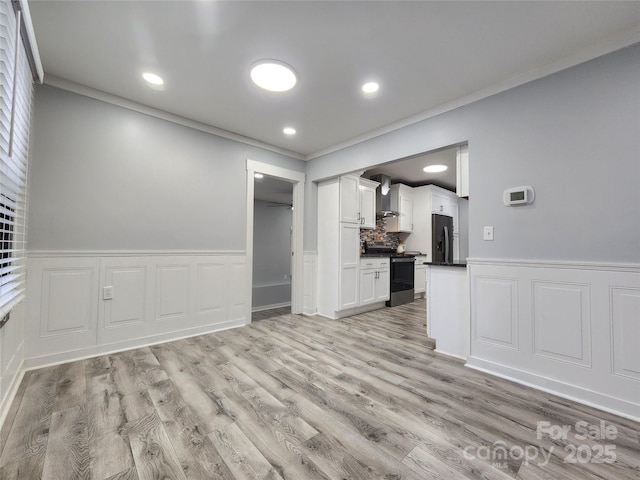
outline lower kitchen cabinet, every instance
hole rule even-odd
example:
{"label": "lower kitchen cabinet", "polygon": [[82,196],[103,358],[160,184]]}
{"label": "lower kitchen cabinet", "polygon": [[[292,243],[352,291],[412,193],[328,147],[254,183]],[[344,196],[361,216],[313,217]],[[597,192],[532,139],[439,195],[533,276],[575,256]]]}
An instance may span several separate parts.
{"label": "lower kitchen cabinet", "polygon": [[426,291],[426,266],[422,263],[426,261],[427,256],[416,256],[415,266],[414,285],[414,293],[416,298],[423,297]]}
{"label": "lower kitchen cabinet", "polygon": [[360,301],[358,305],[363,306],[375,303],[383,302],[390,299],[390,261],[386,258],[382,259],[376,258],[362,258],[360,261]]}

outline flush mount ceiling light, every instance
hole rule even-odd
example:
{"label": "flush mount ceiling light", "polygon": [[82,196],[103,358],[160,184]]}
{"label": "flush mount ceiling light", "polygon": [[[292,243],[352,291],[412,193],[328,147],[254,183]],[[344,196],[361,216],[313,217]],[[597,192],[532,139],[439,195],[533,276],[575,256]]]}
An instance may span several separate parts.
{"label": "flush mount ceiling light", "polygon": [[291,127],[286,127],[283,129],[283,133],[286,135],[290,135],[289,136],[297,134],[296,133],[296,129],[295,129]]}
{"label": "flush mount ceiling light", "polygon": [[442,172],[447,170],[448,168],[446,165],[439,164],[426,166],[423,169],[424,172],[431,173],[437,173]]}
{"label": "flush mount ceiling light", "polygon": [[255,173],[254,176],[255,179],[260,179],[264,178],[264,175],[260,173]]}
{"label": "flush mount ceiling light", "polygon": [[251,69],[251,79],[256,85],[266,90],[274,92],[284,92],[290,90],[296,85],[297,79],[295,74],[292,68],[282,62],[274,60],[263,60],[254,64]]}
{"label": "flush mount ceiling light", "polygon": [[164,90],[164,80],[158,75],[150,72],[146,72],[142,74],[143,79],[146,81],[148,86],[153,89],[158,90]]}
{"label": "flush mount ceiling light", "polygon": [[363,93],[367,94],[371,94],[376,93],[379,89],[379,84],[375,82],[368,82],[363,85],[362,88]]}

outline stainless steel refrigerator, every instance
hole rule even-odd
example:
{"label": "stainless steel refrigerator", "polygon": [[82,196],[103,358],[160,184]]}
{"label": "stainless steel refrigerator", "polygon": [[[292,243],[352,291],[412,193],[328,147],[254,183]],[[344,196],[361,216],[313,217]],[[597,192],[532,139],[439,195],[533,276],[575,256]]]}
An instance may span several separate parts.
{"label": "stainless steel refrigerator", "polygon": [[445,215],[433,214],[432,217],[432,263],[453,263],[453,218]]}

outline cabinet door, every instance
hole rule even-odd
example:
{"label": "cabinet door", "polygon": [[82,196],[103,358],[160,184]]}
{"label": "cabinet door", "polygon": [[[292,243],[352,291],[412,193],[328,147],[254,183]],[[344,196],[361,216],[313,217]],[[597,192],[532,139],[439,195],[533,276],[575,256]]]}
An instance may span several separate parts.
{"label": "cabinet door", "polygon": [[426,267],[423,265],[416,265],[415,269],[414,284],[414,294],[424,293],[426,290]]}
{"label": "cabinet door", "polygon": [[405,232],[411,232],[413,229],[413,203],[412,199],[401,193],[399,198],[400,202],[400,231]]}
{"label": "cabinet door", "polygon": [[342,224],[340,230],[340,309],[355,307],[358,303],[358,280],[359,250],[360,238],[358,225]]}
{"label": "cabinet door", "polygon": [[457,171],[456,192],[459,197],[469,197],[469,158],[468,145],[458,147],[457,156]]}
{"label": "cabinet door", "polygon": [[459,231],[459,207],[457,203],[457,199],[450,202],[450,213],[453,218],[453,233],[458,235]]}
{"label": "cabinet door", "polygon": [[389,300],[390,296],[390,275],[389,270],[385,268],[385,269],[378,270],[378,277],[375,283],[375,299],[377,302]]}
{"label": "cabinet door", "polygon": [[360,220],[359,207],[360,209],[359,198],[359,182],[358,177],[352,176],[342,176],[339,181],[340,187],[340,197],[339,201],[340,207],[340,222],[359,224]]}
{"label": "cabinet door", "polygon": [[361,219],[360,228],[367,229],[374,229],[376,225],[376,220],[375,216],[376,210],[376,190],[365,186],[360,186],[360,213]]}
{"label": "cabinet door", "polygon": [[432,193],[432,213],[444,215],[450,215],[449,208],[449,200],[447,196],[435,193]]}
{"label": "cabinet door", "polygon": [[376,275],[376,269],[369,269],[367,270],[362,270],[360,273],[360,305],[366,305],[372,303],[376,301],[375,293]]}

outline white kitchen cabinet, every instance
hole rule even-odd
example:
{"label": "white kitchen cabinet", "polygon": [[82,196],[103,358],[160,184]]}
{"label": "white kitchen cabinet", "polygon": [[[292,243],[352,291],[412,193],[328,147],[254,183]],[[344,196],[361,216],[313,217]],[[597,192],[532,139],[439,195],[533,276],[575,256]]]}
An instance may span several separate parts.
{"label": "white kitchen cabinet", "polygon": [[390,299],[390,260],[387,258],[374,258],[369,257],[360,259],[360,298],[359,305],[363,306],[375,303],[383,302]]}
{"label": "white kitchen cabinet", "polygon": [[346,175],[339,178],[339,198],[340,222],[359,224],[360,222],[359,180],[359,177],[352,175]]}
{"label": "white kitchen cabinet", "polygon": [[462,197],[469,198],[469,158],[468,145],[458,146],[456,164],[457,168],[456,173],[457,176],[456,181],[456,192],[458,197]]}
{"label": "white kitchen cabinet", "polygon": [[426,261],[426,256],[416,256],[415,259],[414,289],[415,298],[422,297],[426,290],[426,266],[422,263]]}
{"label": "white kitchen cabinet", "polygon": [[398,212],[400,216],[394,217],[387,218],[387,232],[413,232],[413,203],[412,188],[403,184],[393,184],[390,190],[391,199],[390,203],[391,209]]}
{"label": "white kitchen cabinet", "polygon": [[374,229],[376,226],[376,189],[379,183],[368,179],[360,178],[359,181],[359,198],[360,206],[359,210],[360,214],[360,228],[365,229]]}
{"label": "white kitchen cabinet", "polygon": [[340,309],[352,308],[358,306],[358,277],[359,257],[360,235],[359,226],[350,224],[343,223],[340,227],[340,271],[339,284],[340,288],[339,305]]}
{"label": "white kitchen cabinet", "polygon": [[431,212],[437,214],[451,216],[450,207],[450,199],[449,195],[442,193],[432,191]]}
{"label": "white kitchen cabinet", "polygon": [[[375,189],[377,183],[352,175],[348,175],[320,182],[318,186],[318,221],[317,238],[318,242],[317,271],[317,310],[320,315],[334,319],[354,314],[360,306],[360,250],[361,208],[365,206],[367,210],[364,214],[365,222],[369,216],[375,221]],[[386,273],[386,292],[380,292],[382,281],[379,277],[384,274],[379,270],[377,281],[374,285],[374,298],[379,298],[386,293],[388,298],[389,270],[387,266]],[[365,199],[361,205],[361,180]]]}

